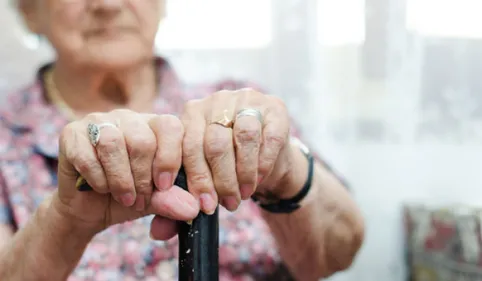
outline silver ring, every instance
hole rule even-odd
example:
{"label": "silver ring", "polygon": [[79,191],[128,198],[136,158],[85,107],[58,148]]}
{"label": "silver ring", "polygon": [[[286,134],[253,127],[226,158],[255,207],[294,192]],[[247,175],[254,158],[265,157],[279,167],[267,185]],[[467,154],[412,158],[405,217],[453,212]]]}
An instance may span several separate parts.
{"label": "silver ring", "polygon": [[108,127],[117,128],[117,127],[115,124],[107,122],[99,124],[89,123],[87,127],[88,136],[91,143],[94,147],[97,146],[98,143],[100,138],[100,132],[102,128]]}
{"label": "silver ring", "polygon": [[255,117],[262,125],[263,121],[263,117],[260,111],[256,109],[250,108],[244,108],[244,109],[239,110],[236,116],[236,120],[242,117],[249,116]]}

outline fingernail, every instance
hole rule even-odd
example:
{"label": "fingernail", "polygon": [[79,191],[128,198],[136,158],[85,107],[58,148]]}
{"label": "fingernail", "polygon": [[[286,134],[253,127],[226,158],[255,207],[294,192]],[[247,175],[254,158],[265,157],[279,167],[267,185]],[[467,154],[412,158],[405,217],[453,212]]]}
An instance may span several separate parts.
{"label": "fingernail", "polygon": [[135,206],[136,211],[143,211],[145,208],[145,195],[141,195],[143,194],[139,195],[138,195],[136,199]]}
{"label": "fingernail", "polygon": [[230,196],[223,198],[223,204],[226,208],[227,210],[231,211],[231,212],[236,210],[238,207],[238,201],[236,197],[234,196]]}
{"label": "fingernail", "polygon": [[166,172],[162,172],[158,177],[158,179],[157,186],[159,190],[165,190],[169,189],[172,185],[173,181],[173,177],[172,173]]}
{"label": "fingernail", "polygon": [[248,184],[243,184],[245,185],[241,185],[240,190],[241,196],[243,200],[249,199],[253,192],[253,188],[252,185]]}
{"label": "fingernail", "polygon": [[217,206],[217,204],[211,195],[207,193],[204,193],[200,195],[200,198],[201,208],[206,214],[211,215],[214,213]]}
{"label": "fingernail", "polygon": [[263,176],[262,175],[258,175],[257,185],[258,184],[259,185],[263,180]]}
{"label": "fingernail", "polygon": [[128,207],[132,206],[135,202],[136,199],[134,194],[131,193],[121,194],[120,199],[121,203],[125,206]]}

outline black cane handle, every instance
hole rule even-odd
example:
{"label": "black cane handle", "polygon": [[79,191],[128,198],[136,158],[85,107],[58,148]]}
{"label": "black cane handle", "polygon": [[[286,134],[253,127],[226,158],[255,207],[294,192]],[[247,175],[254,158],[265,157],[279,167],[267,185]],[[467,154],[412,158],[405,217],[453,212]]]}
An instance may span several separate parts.
{"label": "black cane handle", "polygon": [[[218,207],[213,215],[207,215],[202,212],[191,222],[178,222],[179,226],[179,231],[178,235],[179,241],[179,281],[219,281],[219,260],[218,256],[219,240],[219,230]],[[186,174],[182,166],[174,182],[174,184],[188,191]],[[82,177],[79,177],[76,187],[80,191],[91,191],[92,189]]]}

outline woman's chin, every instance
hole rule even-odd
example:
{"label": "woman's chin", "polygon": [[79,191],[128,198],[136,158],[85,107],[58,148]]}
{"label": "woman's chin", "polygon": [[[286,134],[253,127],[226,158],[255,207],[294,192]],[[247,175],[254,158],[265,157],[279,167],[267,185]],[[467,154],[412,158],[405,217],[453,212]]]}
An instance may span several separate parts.
{"label": "woman's chin", "polygon": [[100,70],[113,70],[129,68],[133,67],[153,58],[154,53],[153,53],[152,49],[149,50],[145,47],[138,44],[95,44],[95,45],[80,49],[77,49],[77,53],[76,56],[80,59],[78,62],[85,67],[92,68],[96,68]]}
{"label": "woman's chin", "polygon": [[101,56],[99,55],[89,58],[89,64],[94,67],[99,69],[112,70],[117,70],[129,68],[133,67],[137,65],[150,59],[152,59],[153,55],[147,56],[146,54],[140,55],[142,54],[125,54],[121,55],[111,54],[105,54]]}

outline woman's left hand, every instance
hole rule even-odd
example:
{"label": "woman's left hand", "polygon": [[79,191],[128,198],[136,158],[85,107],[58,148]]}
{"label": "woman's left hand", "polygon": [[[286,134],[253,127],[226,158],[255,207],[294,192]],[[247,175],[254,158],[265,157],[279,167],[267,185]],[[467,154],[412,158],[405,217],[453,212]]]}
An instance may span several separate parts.
{"label": "woman's left hand", "polygon": [[241,200],[248,199],[255,191],[262,193],[270,192],[276,194],[276,187],[282,186],[289,173],[292,160],[292,155],[289,142],[290,121],[286,107],[283,101],[276,97],[263,94],[251,89],[243,89],[235,91],[220,91],[200,100],[188,101],[181,119],[184,124],[185,132],[183,143],[183,164],[187,175],[189,190],[195,196],[200,198],[201,208],[205,213],[210,214],[214,212],[218,202],[231,211],[236,210]]}

